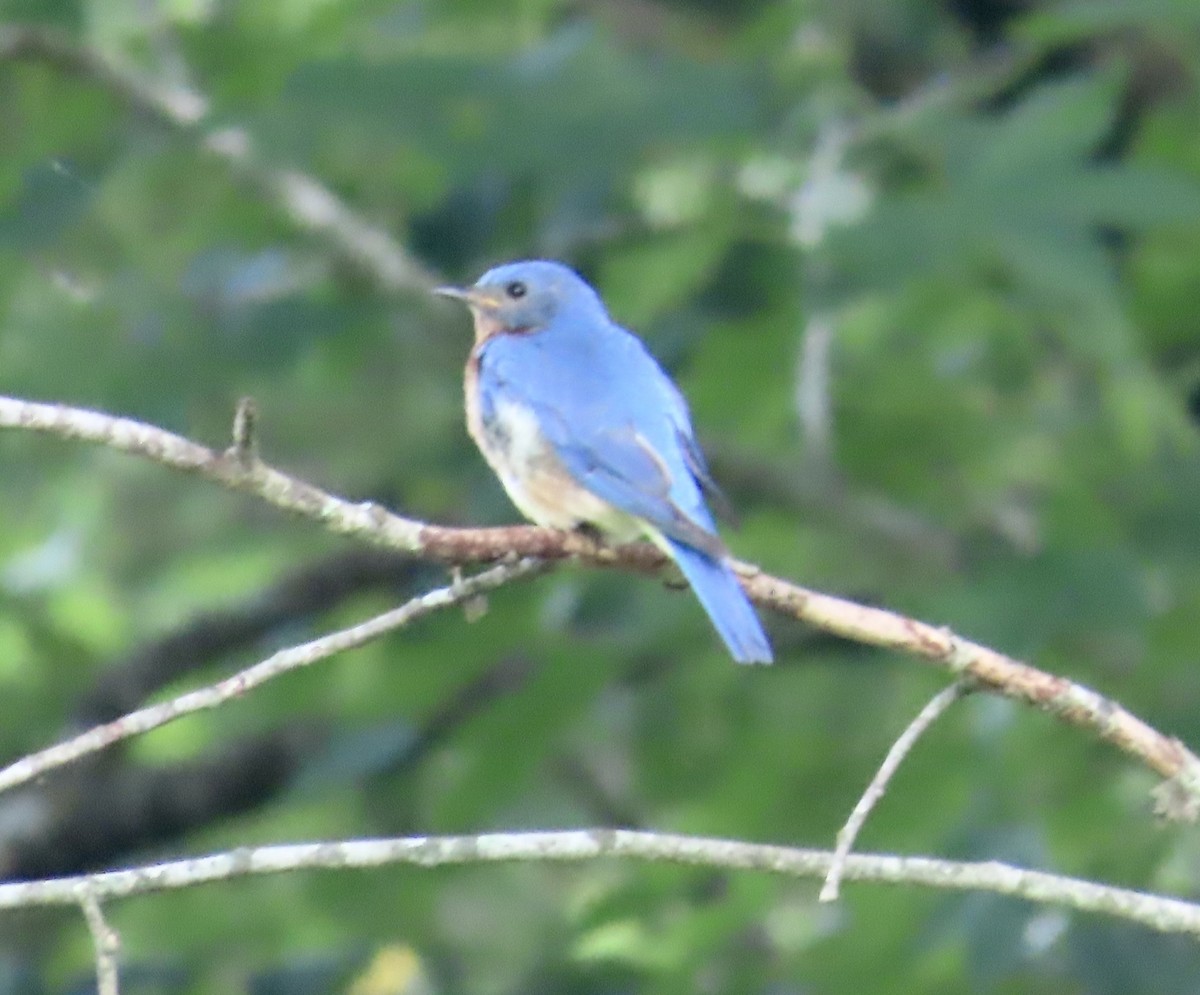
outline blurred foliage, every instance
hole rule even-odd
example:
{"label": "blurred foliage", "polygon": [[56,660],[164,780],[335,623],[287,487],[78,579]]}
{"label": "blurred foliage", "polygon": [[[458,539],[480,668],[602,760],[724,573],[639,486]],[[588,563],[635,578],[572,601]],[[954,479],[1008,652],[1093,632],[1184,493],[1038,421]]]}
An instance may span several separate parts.
{"label": "blurred foliage", "polygon": [[[730,545],[774,573],[911,612],[1099,689],[1175,736],[1200,745],[1200,445],[1200,340],[1193,311],[1200,292],[1200,3],[1168,2],[717,0],[255,0],[7,0],[8,23],[48,25],[163,88],[194,86],[211,101],[211,125],[246,128],[263,161],[315,177],[449,278],[467,281],[498,260],[546,254],[572,261],[678,376],[743,520]],[[909,661],[815,637],[773,620],[780,665],[755,671],[731,666],[693,601],[646,580],[566,571],[494,594],[482,620],[448,614],[139,741],[133,757],[151,768],[207,755],[242,735],[290,727],[331,731],[281,794],[129,860],[277,840],[613,823],[827,847],[890,742],[944,679]],[[34,60],[0,65],[0,392],[126,413],[221,446],[240,395],[258,399],[265,458],[336,492],[442,522],[486,524],[516,519],[462,428],[460,373],[469,342],[466,316],[417,292],[386,294],[187,135],[137,113],[99,80]],[[291,875],[127,901],[114,908],[129,992],[927,992],[1118,993],[1185,991],[1200,970],[1195,944],[991,896],[852,885],[836,908],[817,906],[817,885],[637,864]],[[339,540],[204,484],[104,452],[8,432],[0,437],[0,746],[11,757],[57,738],[99,672],[132,647],[212,609],[249,599],[284,573],[343,546]],[[917,748],[864,832],[864,847],[1014,862],[1193,897],[1200,889],[1195,829],[1156,825],[1148,809],[1152,777],[1086,736],[1005,702],[977,696],[956,707]],[[45,914],[0,931],[0,994],[87,990],[91,952],[78,914]],[[411,757],[414,731],[477,675],[507,659],[526,661],[529,674]],[[211,673],[390,605],[378,591],[284,627]],[[822,356],[805,345],[815,317],[834,329],[823,377],[803,375]]]}

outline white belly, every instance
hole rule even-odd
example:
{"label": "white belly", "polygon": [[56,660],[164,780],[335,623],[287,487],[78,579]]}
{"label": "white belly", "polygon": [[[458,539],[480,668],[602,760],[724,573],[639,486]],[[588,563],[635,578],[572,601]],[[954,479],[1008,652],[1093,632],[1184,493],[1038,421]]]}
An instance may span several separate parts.
{"label": "white belly", "polygon": [[476,412],[471,419],[471,432],[514,503],[525,516],[538,524],[563,529],[572,529],[583,523],[595,526],[618,542],[632,541],[648,534],[643,525],[636,519],[593,494],[571,477],[540,431],[535,416],[529,409],[511,402],[500,402],[495,409],[493,423],[484,425]]}

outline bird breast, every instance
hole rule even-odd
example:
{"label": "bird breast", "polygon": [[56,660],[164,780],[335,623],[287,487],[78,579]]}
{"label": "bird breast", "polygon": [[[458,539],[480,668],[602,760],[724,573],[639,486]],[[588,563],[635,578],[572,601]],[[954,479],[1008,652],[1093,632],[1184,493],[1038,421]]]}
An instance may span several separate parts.
{"label": "bird breast", "polygon": [[469,365],[467,373],[467,417],[469,431],[515,505],[527,518],[541,525],[570,530],[584,523],[594,525],[618,541],[631,541],[644,535],[645,529],[631,516],[593,494],[571,476],[544,435],[533,410],[513,400],[497,399],[492,406],[492,416],[485,419],[480,407],[478,388],[472,382],[478,373]]}

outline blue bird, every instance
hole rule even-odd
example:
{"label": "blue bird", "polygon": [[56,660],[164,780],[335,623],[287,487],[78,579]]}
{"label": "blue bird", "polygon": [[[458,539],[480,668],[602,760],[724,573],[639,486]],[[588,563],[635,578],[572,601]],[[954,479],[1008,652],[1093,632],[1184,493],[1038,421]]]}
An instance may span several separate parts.
{"label": "blue bird", "polygon": [[468,430],[519,510],[537,524],[561,529],[594,528],[619,543],[647,537],[675,560],[735,660],[741,663],[771,663],[770,643],[733,570],[704,498],[721,499],[693,433],[688,406],[678,389],[637,337],[611,320],[597,292],[569,267],[551,261],[523,261],[488,270],[470,289],[440,288],[435,293],[464,301],[473,312],[475,339],[464,374]]}

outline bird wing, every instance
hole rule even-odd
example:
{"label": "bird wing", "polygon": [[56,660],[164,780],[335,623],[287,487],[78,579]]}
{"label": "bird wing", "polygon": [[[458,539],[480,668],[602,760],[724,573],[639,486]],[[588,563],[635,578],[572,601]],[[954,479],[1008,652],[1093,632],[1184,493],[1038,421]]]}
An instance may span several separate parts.
{"label": "bird wing", "polygon": [[641,432],[629,422],[608,426],[592,426],[585,432],[556,430],[553,416],[544,413],[543,422],[548,440],[572,477],[594,494],[623,511],[644,520],[664,535],[715,557],[723,556],[724,548],[706,513],[685,510],[675,496],[680,489],[678,472]]}
{"label": "bird wing", "polygon": [[706,459],[695,435],[687,402],[678,387],[645,349],[640,340],[623,329],[619,329],[647,359],[646,376],[656,382],[659,392],[664,396],[667,413],[675,431],[675,441],[679,448],[689,475],[699,487],[702,494],[715,506],[717,518],[736,524],[736,516],[730,501],[712,477]]}
{"label": "bird wing", "polygon": [[703,481],[711,482],[691,433],[686,407],[674,386],[636,339],[621,330],[622,337],[603,340],[603,348],[560,355],[552,340],[506,338],[488,344],[481,365],[481,388],[488,392],[501,388],[505,396],[531,409],[547,442],[570,475],[595,495],[619,509],[648,523],[662,534],[717,558],[725,552],[702,498]]}
{"label": "bird wing", "polygon": [[737,518],[732,505],[728,498],[712,477],[703,453],[693,433],[686,406],[683,406],[684,420],[676,424],[676,435],[687,469],[705,497],[715,508],[717,517],[728,524],[737,525]]}

